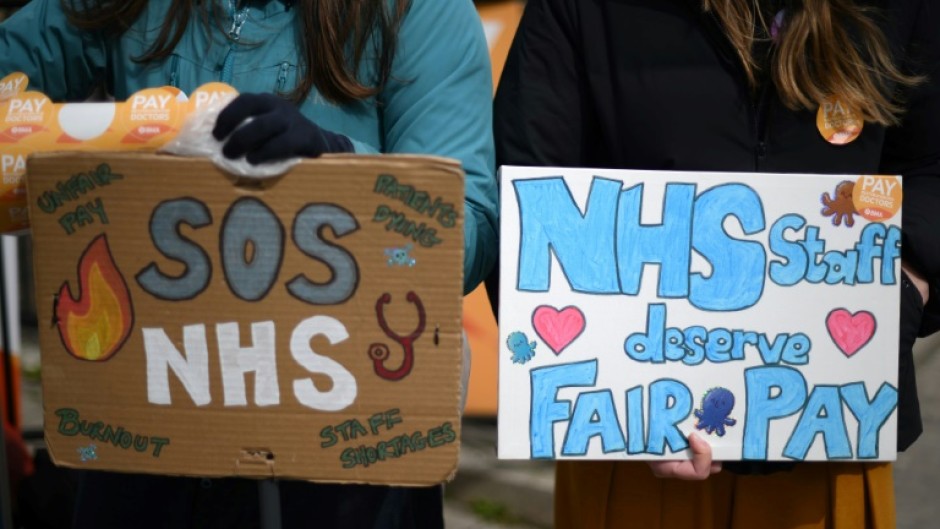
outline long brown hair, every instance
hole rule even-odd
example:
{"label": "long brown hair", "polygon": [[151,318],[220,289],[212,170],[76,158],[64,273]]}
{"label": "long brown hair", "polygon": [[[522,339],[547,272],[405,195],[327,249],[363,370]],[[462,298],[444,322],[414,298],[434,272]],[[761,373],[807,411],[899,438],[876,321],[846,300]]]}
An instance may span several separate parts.
{"label": "long brown hair", "polygon": [[[918,84],[923,79],[904,73],[894,61],[886,37],[876,21],[877,13],[871,8],[859,6],[852,0],[797,0],[787,3],[785,20],[771,53],[770,74],[781,99],[788,108],[815,110],[825,99],[834,96],[860,113],[864,120],[885,125],[896,125],[904,108],[895,96],[897,88]],[[715,14],[743,64],[748,80],[752,87],[756,85],[760,65],[753,51],[758,38],[754,30],[759,27],[764,35],[770,35],[770,23],[759,7],[761,0],[702,0],[704,10]]]}
{"label": "long brown hair", "polygon": [[[300,82],[289,95],[294,101],[303,101],[314,87],[328,100],[341,104],[362,100],[378,93],[390,78],[391,66],[395,54],[399,27],[410,0],[397,0],[394,8],[389,8],[387,0],[305,0],[296,2],[291,9],[298,9],[301,22],[299,47],[303,50]],[[123,34],[143,12],[148,0],[60,0],[71,23],[80,28],[117,36]],[[161,60],[171,55],[191,20],[196,16],[205,24],[221,24],[220,15],[226,11],[218,8],[218,0],[171,0],[166,19],[156,39],[145,53],[132,59],[143,63]],[[372,45],[376,46],[377,74],[376,79],[360,80],[357,75],[359,64]]]}

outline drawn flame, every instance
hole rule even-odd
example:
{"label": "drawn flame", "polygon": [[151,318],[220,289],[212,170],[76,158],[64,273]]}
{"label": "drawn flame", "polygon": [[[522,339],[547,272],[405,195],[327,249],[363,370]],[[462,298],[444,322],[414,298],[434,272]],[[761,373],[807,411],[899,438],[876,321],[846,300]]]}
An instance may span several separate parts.
{"label": "drawn flame", "polygon": [[79,265],[79,299],[73,297],[68,282],[62,284],[54,310],[59,333],[63,343],[70,354],[80,359],[94,361],[106,361],[119,350],[130,334],[133,324],[133,311],[129,292],[123,277],[112,259],[105,234],[100,235],[89,244],[82,256]]}

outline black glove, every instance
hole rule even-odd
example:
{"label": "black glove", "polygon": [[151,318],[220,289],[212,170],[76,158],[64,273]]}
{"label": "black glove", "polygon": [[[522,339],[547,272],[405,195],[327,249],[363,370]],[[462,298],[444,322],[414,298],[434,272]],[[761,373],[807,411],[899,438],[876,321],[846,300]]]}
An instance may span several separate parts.
{"label": "black glove", "polygon": [[[221,141],[227,137],[222,152],[227,158],[235,159],[245,155],[248,162],[252,164],[285,160],[296,156],[317,157],[324,153],[350,152],[354,150],[351,142],[347,137],[323,129],[302,115],[295,104],[271,94],[241,94],[220,112],[212,136]],[[248,118],[253,118],[249,123],[241,124]]]}

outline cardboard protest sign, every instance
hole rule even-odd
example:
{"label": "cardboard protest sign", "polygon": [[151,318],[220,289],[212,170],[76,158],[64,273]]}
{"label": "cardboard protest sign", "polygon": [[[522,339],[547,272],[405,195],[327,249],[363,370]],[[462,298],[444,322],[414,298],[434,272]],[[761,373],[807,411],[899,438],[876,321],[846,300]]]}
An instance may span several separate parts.
{"label": "cardboard protest sign", "polygon": [[899,177],[696,173],[503,167],[501,171],[501,263],[499,451],[500,458],[673,459],[688,457],[686,435],[695,431],[710,443],[718,460],[890,460],[896,456],[897,365],[900,263],[901,182]]}
{"label": "cardboard protest sign", "polygon": [[81,468],[201,476],[285,477],[320,481],[415,484],[439,483],[454,474],[458,454],[463,240],[463,177],[458,163],[440,158],[335,156],[304,162],[274,181],[234,180],[205,160],[143,154],[76,153],[31,156],[28,182],[34,245],[42,355],[46,440],[57,464]]}

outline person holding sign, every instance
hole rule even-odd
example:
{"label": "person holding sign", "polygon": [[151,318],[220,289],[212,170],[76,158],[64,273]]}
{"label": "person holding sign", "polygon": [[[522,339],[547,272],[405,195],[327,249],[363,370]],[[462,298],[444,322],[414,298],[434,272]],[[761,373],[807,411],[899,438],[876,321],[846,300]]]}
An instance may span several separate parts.
{"label": "person holding sign", "polygon": [[[231,158],[245,157],[252,164],[337,152],[430,154],[459,159],[466,174],[464,288],[467,293],[483,279],[495,261],[496,205],[491,128],[491,71],[483,32],[471,0],[323,0],[315,2],[280,0],[181,0],[34,0],[0,26],[0,77],[13,72],[25,72],[32,90],[41,91],[54,101],[84,101],[98,87],[119,101],[147,87],[173,86],[188,94],[207,82],[222,81],[242,93],[220,115],[213,135],[225,142],[222,153]],[[257,527],[258,521],[257,491],[252,480],[208,480],[99,474],[88,474],[79,495],[76,527]],[[416,489],[354,485],[343,486],[281,481],[281,493],[284,527],[437,527],[443,525],[441,488]]]}
{"label": "person holding sign", "polygon": [[[940,236],[934,219],[940,203],[940,49],[940,13],[926,0],[896,2],[840,0],[657,0],[621,1],[529,0],[494,100],[498,165],[767,173],[900,174],[904,177],[903,269],[899,355],[898,450],[905,450],[922,432],[911,353],[915,338],[940,330],[940,307],[935,290],[940,283]],[[894,507],[891,465],[859,462],[783,463],[714,461],[704,433],[688,435],[691,460],[661,462],[562,461],[557,464],[555,527],[729,528],[856,527],[894,527]],[[847,187],[821,197],[822,214],[836,226],[851,226],[860,211]]]}

